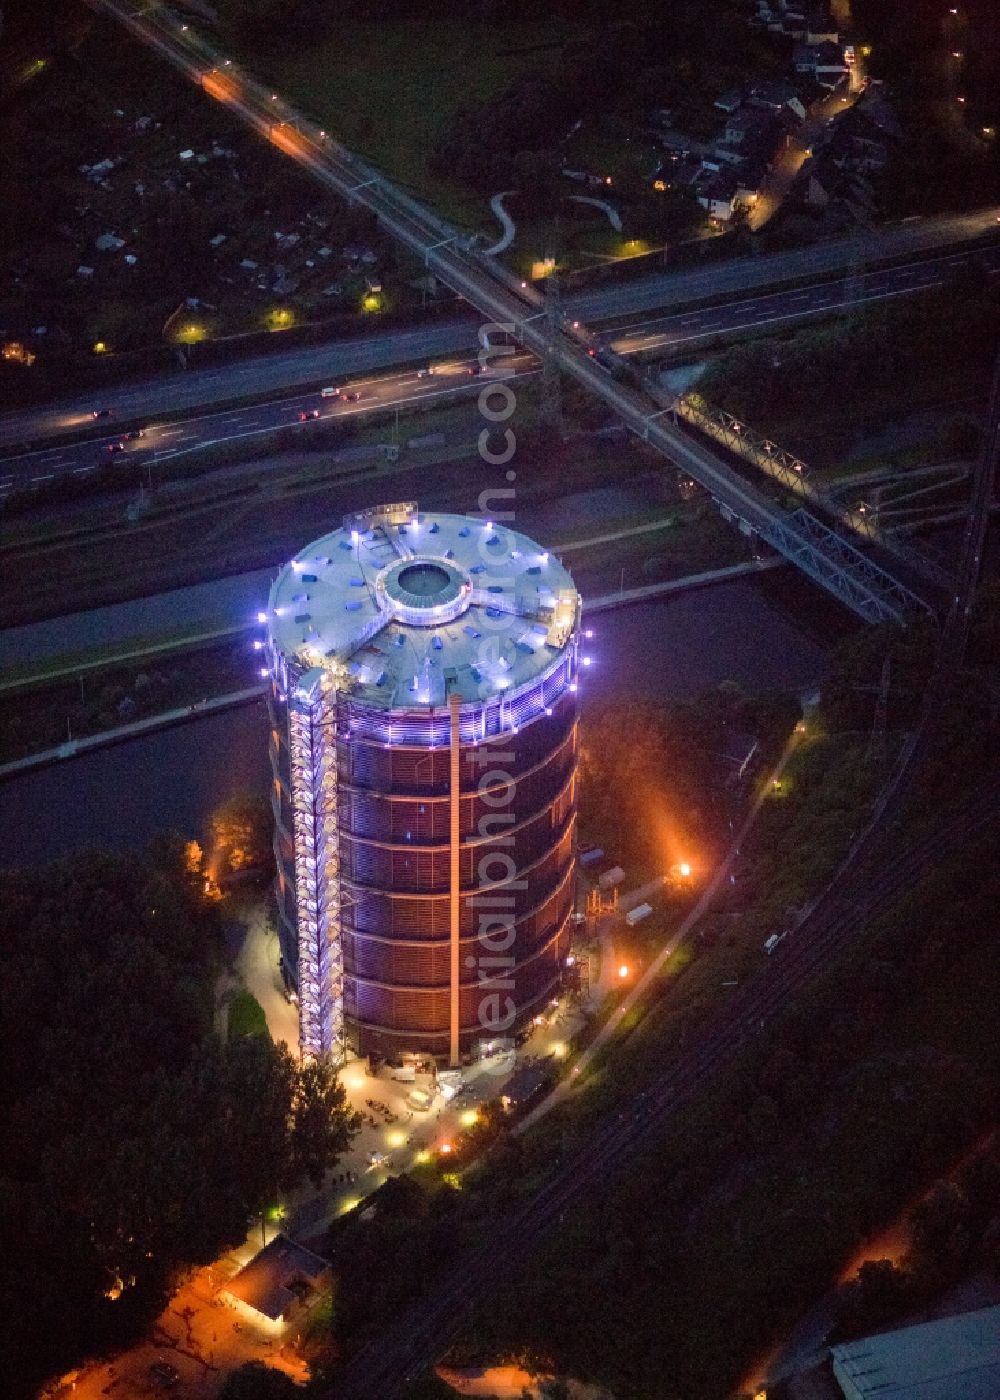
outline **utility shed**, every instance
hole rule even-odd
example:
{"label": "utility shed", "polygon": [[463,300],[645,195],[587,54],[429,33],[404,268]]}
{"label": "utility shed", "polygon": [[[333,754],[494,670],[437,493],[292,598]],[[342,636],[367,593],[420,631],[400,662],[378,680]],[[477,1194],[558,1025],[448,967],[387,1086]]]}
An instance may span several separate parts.
{"label": "utility shed", "polygon": [[526,1106],[542,1093],[551,1083],[552,1077],[550,1069],[543,1065],[525,1065],[518,1069],[503,1086],[500,1096],[502,1105],[509,1109]]}
{"label": "utility shed", "polygon": [[833,1370],[845,1400],[966,1400],[995,1400],[1000,1394],[1000,1306],[993,1306],[834,1346],[831,1350]]}
{"label": "utility shed", "polygon": [[257,1322],[281,1328],[330,1274],[328,1261],[279,1233],[243,1268],[234,1276],[220,1293],[224,1301],[248,1311]]}

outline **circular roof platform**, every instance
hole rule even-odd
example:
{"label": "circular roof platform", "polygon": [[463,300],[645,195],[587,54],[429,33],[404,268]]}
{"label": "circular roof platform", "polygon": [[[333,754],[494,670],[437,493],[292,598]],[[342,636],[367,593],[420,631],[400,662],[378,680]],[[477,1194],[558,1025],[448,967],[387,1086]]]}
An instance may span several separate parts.
{"label": "circular roof platform", "polygon": [[580,600],[570,573],[529,537],[506,527],[459,515],[420,513],[410,502],[361,513],[300,551],[280,572],[271,590],[266,619],[271,646],[301,670],[324,669],[361,701],[386,709],[425,710],[445,705],[455,691],[466,704],[533,685],[560,661],[579,621]]}

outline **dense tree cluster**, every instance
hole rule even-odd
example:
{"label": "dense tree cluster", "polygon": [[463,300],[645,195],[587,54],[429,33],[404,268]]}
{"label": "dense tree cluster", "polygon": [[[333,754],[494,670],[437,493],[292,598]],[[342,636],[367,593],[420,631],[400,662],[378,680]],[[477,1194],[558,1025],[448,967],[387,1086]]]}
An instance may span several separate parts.
{"label": "dense tree cluster", "polygon": [[764,338],[730,349],[711,361],[698,383],[697,392],[715,406],[725,408],[764,431],[786,419],[828,413],[832,404],[867,400],[937,376],[939,382],[991,362],[1000,341],[1000,295],[982,272],[972,268],[955,275],[947,288],[882,304],[842,323],[801,331],[780,340]]}
{"label": "dense tree cluster", "polygon": [[712,84],[724,85],[727,77],[740,76],[738,63],[728,73],[720,56],[730,51],[744,61],[751,49],[766,71],[770,55],[750,34],[738,10],[721,2],[712,6],[712,25],[706,25],[705,6],[685,0],[669,7],[632,6],[626,16],[611,3],[596,3],[573,15],[575,38],[568,39],[556,56],[547,53],[545,65],[530,72],[482,104],[460,110],[441,133],[431,161],[432,169],[485,191],[524,184],[532,198],[531,213],[546,213],[537,196],[538,176],[559,169],[559,149],[575,123],[585,119],[641,121],[655,105],[683,105],[709,68]]}
{"label": "dense tree cluster", "polygon": [[984,1270],[1000,1276],[1000,1144],[994,1134],[953,1176],[938,1182],[907,1214],[904,1225],[907,1244],[901,1259],[877,1258],[866,1261],[849,1283],[840,1290],[837,1301],[838,1337],[862,1335],[896,1325],[965,1276]]}
{"label": "dense tree cluster", "polygon": [[586,845],[600,845],[617,859],[660,873],[695,848],[706,860],[719,839],[720,822],[728,810],[725,794],[732,767],[725,754],[728,737],[736,735],[762,736],[765,744],[776,719],[781,723],[787,716],[727,685],[701,698],[696,704],[657,704],[636,698],[589,706],[581,724],[580,772],[581,839]]}
{"label": "dense tree cluster", "polygon": [[[968,1148],[995,1117],[1000,1070],[993,1011],[1000,981],[994,936],[1000,884],[996,833],[986,830],[941,860],[891,907],[872,917],[864,942],[797,1003],[651,1147],[566,1212],[558,1231],[535,1247],[529,1265],[478,1310],[455,1354],[456,1364],[513,1354],[633,1397],[723,1397],[753,1358],[835,1277],[845,1258]],[[697,1024],[712,966],[693,994],[683,973],[613,1055],[614,1072],[523,1137],[500,1134],[485,1161],[463,1175],[458,1193],[424,1167],[415,1181],[390,1185],[373,1219],[341,1221],[330,1234],[340,1278],[338,1343],[352,1347],[439,1280],[460,1248],[477,1246],[545,1181],[554,1164],[585,1148],[601,1111],[615,1111],[621,1082],[656,1081],[687,1015]],[[881,661],[888,649],[894,657],[889,725],[909,728],[933,653],[933,638],[918,627],[905,636],[874,629],[840,649],[821,708],[782,798],[769,804],[742,852],[737,886],[739,917],[727,935],[758,951],[765,921],[828,880],[879,777],[863,759]],[[995,1159],[933,1193],[914,1215],[912,1258],[901,1272],[871,1268],[845,1302],[845,1324],[885,1316],[915,1298],[911,1274],[945,1286],[967,1268],[994,1264],[997,1252]],[[983,721],[987,698],[970,683],[938,738],[940,762],[928,764],[913,796],[915,830],[995,762]],[[614,788],[615,720],[611,711],[583,741],[584,800],[627,801],[634,771]],[[672,763],[668,727],[640,707],[628,713],[627,732],[654,766]],[[992,597],[986,597],[973,622],[973,651],[978,667],[998,662]],[[723,697],[723,713],[750,726],[746,702]],[[589,744],[609,771],[602,790]],[[360,1280],[350,1267],[360,1249],[366,1262]],[[404,1258],[404,1272],[385,1266]]]}
{"label": "dense tree cluster", "polygon": [[149,1324],[184,1266],[207,1262],[245,1237],[249,1220],[306,1175],[316,1182],[348,1142],[353,1126],[334,1072],[324,1061],[301,1067],[265,1036],[244,1036],[225,1043],[214,1033],[214,981],[219,949],[218,910],[201,895],[201,877],[187,870],[181,841],[163,840],[147,859],[90,853],[42,869],[0,872],[0,1030],[4,1051],[0,1073],[0,1298],[16,1347],[7,1363],[5,1394],[26,1396],[43,1376],[129,1338]]}
{"label": "dense tree cluster", "polygon": [[209,862],[214,880],[251,872],[266,876],[273,871],[274,859],[272,846],[273,818],[268,800],[253,792],[237,792],[214,810],[210,817],[207,835]]}

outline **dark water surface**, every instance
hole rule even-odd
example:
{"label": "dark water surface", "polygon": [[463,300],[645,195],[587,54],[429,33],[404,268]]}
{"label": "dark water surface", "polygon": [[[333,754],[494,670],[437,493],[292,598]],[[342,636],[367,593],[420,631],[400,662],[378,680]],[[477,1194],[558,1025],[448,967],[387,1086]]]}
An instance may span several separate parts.
{"label": "dark water surface", "polygon": [[[34,863],[56,857],[88,844],[132,849],[167,827],[189,836],[200,836],[209,813],[226,796],[245,787],[265,793],[269,782],[266,711],[262,702],[197,720],[72,759],[0,785],[0,863]],[[759,579],[734,582],[597,615],[589,623],[596,635],[586,648],[594,662],[584,675],[583,702],[589,693],[604,698],[632,693],[648,698],[687,698],[728,679],[749,691],[806,686],[823,676],[831,643],[851,624],[842,613],[786,568]]]}

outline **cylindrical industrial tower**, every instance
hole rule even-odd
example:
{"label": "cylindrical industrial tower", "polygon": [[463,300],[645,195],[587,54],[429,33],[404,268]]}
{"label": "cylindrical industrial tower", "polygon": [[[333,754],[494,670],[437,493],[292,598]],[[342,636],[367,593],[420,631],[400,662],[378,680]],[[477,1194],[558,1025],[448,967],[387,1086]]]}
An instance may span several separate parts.
{"label": "cylindrical industrial tower", "polygon": [[455,1062],[478,1044],[510,1035],[552,995],[565,961],[573,896],[577,735],[576,678],[580,601],[569,573],[536,544],[509,528],[452,514],[421,514],[411,502],[364,511],[303,550],[278,574],[266,612],[268,672],[273,680],[272,741],[280,929],[284,960],[298,987],[304,1053],[420,1051]]}

